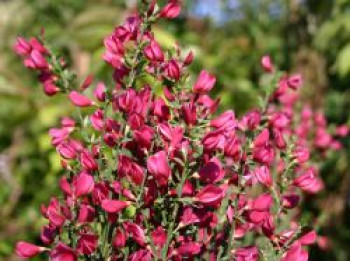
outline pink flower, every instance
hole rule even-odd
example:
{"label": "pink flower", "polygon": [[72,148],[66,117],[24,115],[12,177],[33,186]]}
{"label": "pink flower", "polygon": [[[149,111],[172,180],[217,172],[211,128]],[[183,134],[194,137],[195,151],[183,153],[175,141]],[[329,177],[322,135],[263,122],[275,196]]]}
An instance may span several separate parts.
{"label": "pink flower", "polygon": [[94,91],[94,95],[97,99],[98,101],[103,102],[105,101],[106,97],[106,87],[104,83],[103,82],[99,82],[97,85],[96,89]]}
{"label": "pink flower", "polygon": [[78,240],[77,245],[77,250],[78,254],[83,255],[90,255],[94,253],[95,252],[98,245],[98,236],[93,234],[89,234],[85,233],[86,234],[81,234]]}
{"label": "pink flower", "polygon": [[308,259],[308,255],[307,251],[303,250],[299,241],[296,241],[290,248],[283,257],[282,260],[283,261],[307,261]]}
{"label": "pink flower", "polygon": [[271,57],[267,55],[266,55],[261,58],[261,64],[263,68],[266,72],[272,72],[274,70],[274,66],[272,62]]}
{"label": "pink flower", "polygon": [[45,81],[43,85],[43,89],[44,93],[48,96],[52,96],[59,92],[60,90],[60,88],[55,85],[52,81]]}
{"label": "pink flower", "polygon": [[153,62],[160,62],[164,61],[164,55],[160,46],[154,39],[152,39],[149,45],[145,47],[144,52],[145,55],[147,59]]}
{"label": "pink flower", "polygon": [[94,105],[95,103],[91,100],[85,96],[81,94],[76,91],[72,91],[68,96],[70,100],[73,104],[74,105],[78,107],[88,107]]}
{"label": "pink flower", "polygon": [[56,149],[63,158],[68,159],[75,159],[77,156],[77,152],[74,146],[74,145],[69,142],[63,142],[59,144]]}
{"label": "pink flower", "polygon": [[124,231],[120,228],[119,227],[116,231],[115,236],[113,242],[113,246],[116,248],[121,248],[125,246],[126,242],[126,236]]}
{"label": "pink flower", "polygon": [[237,125],[234,112],[231,110],[230,110],[221,114],[221,115],[214,119],[210,121],[210,126],[215,128],[224,130],[229,131],[233,130]]}
{"label": "pink flower", "polygon": [[269,130],[265,128],[266,129],[263,129],[259,135],[254,139],[253,143],[255,147],[264,146],[268,143],[270,137]]}
{"label": "pink flower", "polygon": [[302,147],[300,146],[296,148],[295,149],[293,152],[293,156],[299,164],[301,164],[307,162],[309,160],[310,154],[309,149],[306,147]]}
{"label": "pink flower", "polygon": [[198,93],[206,93],[210,91],[214,86],[216,82],[216,77],[204,70],[202,70],[193,88],[193,92]]}
{"label": "pink flower", "polygon": [[16,42],[13,48],[14,48],[14,50],[18,55],[25,56],[29,55],[32,49],[32,47],[28,41],[22,37],[18,37],[16,40]]}
{"label": "pink flower", "polygon": [[98,166],[90,151],[86,150],[88,149],[83,149],[80,156],[80,162],[82,166],[85,170],[91,170],[91,171],[99,169],[98,168]]}
{"label": "pink flower", "polygon": [[159,132],[164,139],[166,141],[170,143],[169,150],[173,150],[174,148],[178,148],[181,143],[182,139],[183,141],[184,130],[181,126],[173,127],[167,123],[162,123],[158,125],[158,128]]}
{"label": "pink flower", "polygon": [[187,242],[189,243],[184,243],[176,249],[176,253],[180,255],[181,256],[191,256],[198,255],[201,251],[202,244],[201,243],[193,242]]}
{"label": "pink flower", "polygon": [[205,115],[208,115],[214,113],[217,109],[220,102],[220,99],[215,100],[211,99],[208,95],[204,94],[203,94],[198,98],[197,103],[205,108]]}
{"label": "pink flower", "polygon": [[271,238],[273,236],[275,228],[274,222],[272,214],[268,214],[270,215],[266,215],[265,219],[263,221],[261,226],[262,230],[262,231],[266,237]]}
{"label": "pink flower", "polygon": [[272,179],[269,168],[265,166],[263,166],[256,168],[254,171],[254,175],[258,182],[266,186],[267,187],[271,187],[272,185]]}
{"label": "pink flower", "polygon": [[153,135],[154,137],[154,132],[153,128],[148,126],[144,125],[141,129],[134,131],[134,139],[137,143],[137,144],[143,148],[150,149],[152,143]]}
{"label": "pink flower", "polygon": [[61,207],[57,199],[56,198],[52,198],[50,201],[50,203],[46,209],[45,210],[45,216],[50,222],[52,224],[57,227],[61,227],[65,221],[66,219],[64,215],[63,215],[61,211]]}
{"label": "pink flower", "polygon": [[43,227],[40,234],[40,238],[41,240],[44,244],[49,245],[53,243],[55,238],[58,231],[57,231],[56,227],[48,225],[47,225]]}
{"label": "pink flower", "polygon": [[270,209],[273,203],[273,200],[270,194],[264,193],[266,194],[262,194],[252,201],[250,205],[250,208],[247,213],[247,217],[249,221],[255,224],[259,224],[265,220],[268,217]]}
{"label": "pink flower", "polygon": [[198,192],[194,199],[198,202],[204,205],[209,206],[215,206],[219,203],[220,203],[224,196],[224,191],[219,187],[212,185],[208,185],[206,186]]}
{"label": "pink flower", "polygon": [[80,87],[80,90],[84,90],[88,88],[92,83],[94,79],[94,76],[91,74],[87,76],[84,81]]}
{"label": "pink flower", "polygon": [[183,212],[182,216],[181,217],[181,225],[184,226],[191,224],[198,223],[200,220],[198,216],[194,213],[193,208],[189,207],[186,207]]}
{"label": "pink flower", "polygon": [[302,245],[311,245],[315,243],[316,241],[317,235],[315,231],[313,230],[311,230],[300,237],[299,240]]}
{"label": "pink flower", "polygon": [[90,120],[92,125],[94,129],[98,131],[102,131],[104,127],[104,113],[101,109],[97,109],[90,117]]}
{"label": "pink flower", "polygon": [[131,203],[128,201],[113,200],[105,199],[104,201],[103,199],[101,206],[106,212],[111,213],[118,213],[130,205]]}
{"label": "pink flower", "polygon": [[95,217],[95,212],[96,214],[95,208],[89,205],[83,204],[79,206],[81,207],[80,208],[78,216],[78,222],[81,223],[89,223],[93,221]]}
{"label": "pink flower", "polygon": [[178,63],[175,59],[171,59],[165,66],[165,72],[167,77],[176,81],[178,81],[180,78],[181,73],[179,64]]}
{"label": "pink flower", "polygon": [[197,116],[196,105],[192,102],[188,103],[183,104],[181,108],[183,117],[186,124],[192,126],[196,124],[197,120]]}
{"label": "pink flower", "polygon": [[25,65],[29,68],[41,70],[46,70],[44,69],[48,68],[48,64],[43,54],[37,50],[35,48],[30,54],[29,59],[28,57],[25,61]]}
{"label": "pink flower", "polygon": [[164,100],[161,98],[159,98],[155,100],[153,106],[153,112],[155,116],[157,116],[160,121],[165,121],[169,120],[170,116],[170,113],[169,108],[166,104]]}
{"label": "pink flower", "polygon": [[49,135],[50,135],[52,139],[52,143],[55,147],[56,146],[65,140],[69,137],[70,131],[65,128],[60,129],[56,128],[51,128],[49,131]]}
{"label": "pink flower", "polygon": [[146,241],[145,234],[142,228],[138,225],[130,222],[128,222],[124,223],[125,232],[128,233],[130,235],[133,240],[141,246],[145,246],[144,245]]}
{"label": "pink flower", "polygon": [[190,66],[188,65],[192,64],[194,57],[193,53],[191,50],[186,57],[183,63],[184,66]]}
{"label": "pink flower", "polygon": [[230,156],[231,157],[235,160],[239,160],[239,159],[241,155],[241,143],[238,137],[234,136],[227,139],[226,142],[224,149],[224,152],[226,156]]}
{"label": "pink flower", "polygon": [[270,120],[270,123],[274,128],[279,129],[284,129],[288,127],[290,123],[290,119],[286,113],[284,112],[277,112],[273,114]]}
{"label": "pink flower", "polygon": [[31,44],[32,49],[34,49],[38,51],[43,54],[47,54],[48,52],[46,48],[41,44],[43,43],[40,43],[36,38],[32,38],[29,40],[30,46]]}
{"label": "pink flower", "polygon": [[44,251],[45,248],[34,245],[23,241],[21,241],[16,243],[15,251],[16,255],[22,258],[31,258],[35,256]]}
{"label": "pink flower", "polygon": [[288,78],[288,86],[292,89],[296,90],[300,88],[302,84],[302,76],[300,74],[296,74],[291,76]]}
{"label": "pink flower", "polygon": [[50,261],[78,261],[77,256],[74,250],[64,244],[60,242],[56,245],[56,246],[50,253]]}
{"label": "pink flower", "polygon": [[275,155],[274,148],[270,145],[269,144],[267,145],[253,148],[253,158],[258,162],[264,164],[270,164],[274,159]]}
{"label": "pink flower", "polygon": [[214,157],[210,160],[210,161],[201,168],[200,168],[199,172],[199,176],[201,181],[207,183],[213,183],[218,181],[222,179],[224,175],[224,171],[222,169],[221,164],[218,158]]}
{"label": "pink flower", "polygon": [[249,112],[244,115],[239,123],[239,127],[244,130],[248,129],[249,130],[255,130],[259,124],[261,119],[260,113],[258,111],[254,110]]}
{"label": "pink flower", "polygon": [[94,189],[92,193],[92,197],[94,204],[101,204],[102,201],[108,198],[109,194],[108,184],[106,182],[103,182],[95,184]]}
{"label": "pink flower", "polygon": [[149,172],[157,181],[161,185],[166,185],[171,174],[171,170],[169,165],[168,163],[167,156],[165,151],[161,151],[154,154],[155,155],[149,157],[147,161],[147,168]]}
{"label": "pink flower", "polygon": [[[257,247],[253,246],[248,246],[250,247],[245,247],[239,248],[236,250],[235,255],[237,261],[258,261],[259,259],[259,253]],[[297,261],[296,259],[295,261]]]}
{"label": "pink flower", "polygon": [[80,197],[91,193],[93,191],[95,183],[94,182],[94,178],[90,175],[85,172],[81,172],[77,177],[74,182],[75,193],[76,197]]}
{"label": "pink flower", "polygon": [[153,231],[152,231],[151,235],[154,245],[161,247],[163,247],[166,242],[167,238],[167,234],[163,227],[159,226]]}
{"label": "pink flower", "polygon": [[224,150],[225,144],[226,144],[226,140],[225,135],[224,135],[222,130],[216,130],[218,131],[213,131],[206,134],[203,139],[202,142],[203,145],[205,150],[209,152],[217,149]]}
{"label": "pink flower", "polygon": [[151,261],[152,259],[152,255],[150,251],[148,250],[144,250],[142,249],[135,252],[128,257],[128,261]]}
{"label": "pink flower", "polygon": [[287,194],[289,195],[284,195],[282,198],[282,203],[285,208],[290,209],[291,209],[297,206],[300,200],[300,196],[296,194]]}
{"label": "pink flower", "polygon": [[336,135],[340,137],[346,137],[350,132],[350,127],[349,127],[346,125],[340,125],[342,126],[338,126],[336,129]]}
{"label": "pink flower", "polygon": [[282,150],[286,148],[287,144],[284,138],[283,132],[278,129],[273,129],[273,137],[275,145],[278,149]]}
{"label": "pink flower", "polygon": [[305,173],[295,179],[294,178],[293,184],[306,192],[312,193],[316,193],[321,190],[323,186],[322,183],[316,175],[315,170],[311,168],[309,168]]}
{"label": "pink flower", "polygon": [[162,17],[171,19],[175,18],[180,15],[181,9],[181,1],[179,0],[169,0],[167,5],[161,10],[160,15]]}

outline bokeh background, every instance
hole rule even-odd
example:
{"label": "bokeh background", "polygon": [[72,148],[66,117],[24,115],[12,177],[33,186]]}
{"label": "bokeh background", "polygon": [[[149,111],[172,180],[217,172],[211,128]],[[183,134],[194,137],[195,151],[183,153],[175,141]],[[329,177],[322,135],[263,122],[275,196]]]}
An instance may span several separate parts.
{"label": "bokeh background", "polygon": [[[177,41],[186,50],[193,50],[197,57],[191,69],[196,74],[203,66],[217,75],[218,81],[216,95],[221,96],[223,108],[233,108],[239,115],[256,105],[261,70],[259,65],[260,57],[265,54],[270,54],[278,66],[287,71],[303,73],[304,82],[302,99],[313,107],[323,109],[331,126],[342,123],[350,124],[350,0],[186,0],[184,10],[179,19],[169,22],[163,22],[155,28],[156,37],[163,46],[170,47]],[[91,71],[99,79],[111,79],[110,70],[100,58],[103,51],[102,39],[133,10],[137,1],[125,0],[0,0],[0,260],[17,260],[13,253],[13,244],[19,239],[38,241],[38,232],[43,221],[40,217],[40,203],[47,202],[51,194],[58,194],[57,181],[60,174],[60,163],[55,151],[50,145],[48,129],[58,123],[60,116],[70,113],[70,106],[66,106],[66,101],[56,97],[50,99],[44,96],[34,74],[24,69],[19,58],[14,55],[12,47],[17,35],[31,36],[39,35],[44,27],[46,37],[55,49],[65,54],[81,80]],[[350,139],[345,137],[342,141],[345,150],[341,153],[335,153],[322,163],[322,176],[325,182],[325,190],[315,198],[311,198],[304,207],[304,220],[313,222],[317,221],[318,232],[325,237],[328,250],[324,250],[324,245],[315,245],[311,250],[311,260],[350,261]]]}

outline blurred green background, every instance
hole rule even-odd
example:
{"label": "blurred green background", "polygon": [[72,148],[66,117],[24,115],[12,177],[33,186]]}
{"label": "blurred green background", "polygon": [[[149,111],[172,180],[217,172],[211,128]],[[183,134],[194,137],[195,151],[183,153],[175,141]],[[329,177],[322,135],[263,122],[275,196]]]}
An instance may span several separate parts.
{"label": "blurred green background", "polygon": [[[221,97],[223,108],[233,108],[239,115],[256,105],[261,70],[259,61],[262,55],[269,54],[283,70],[302,72],[305,81],[302,99],[315,108],[323,108],[330,124],[350,123],[350,0],[187,0],[182,15],[176,20],[159,24],[155,29],[157,38],[163,46],[170,47],[177,41],[185,50],[194,50],[196,58],[191,70],[196,74],[204,67],[216,74],[219,79],[215,94]],[[57,180],[60,174],[60,161],[50,143],[47,130],[58,123],[60,116],[70,113],[65,101],[59,97],[49,98],[44,96],[34,74],[27,71],[11,49],[17,35],[28,37],[39,34],[44,26],[46,37],[55,49],[66,54],[71,65],[82,79],[91,71],[99,79],[110,79],[111,71],[100,58],[103,50],[102,38],[113,30],[135,6],[137,1],[121,0],[1,0],[0,5],[0,219],[0,260],[17,260],[13,253],[13,243],[20,239],[38,241],[39,228],[43,222],[39,213],[40,204],[47,202],[50,196],[57,192]],[[327,189],[316,199],[305,206],[304,212],[312,218],[321,215],[320,233],[328,237],[331,247],[328,251],[321,251],[317,245],[311,249],[311,260],[350,260],[350,139],[342,139],[345,152],[332,155],[323,165],[322,173]]]}

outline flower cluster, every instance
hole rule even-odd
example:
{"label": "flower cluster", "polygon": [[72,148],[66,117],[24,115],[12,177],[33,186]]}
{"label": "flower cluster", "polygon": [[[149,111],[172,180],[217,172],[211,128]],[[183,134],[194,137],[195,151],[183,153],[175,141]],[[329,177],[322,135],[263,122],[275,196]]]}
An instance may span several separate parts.
{"label": "flower cluster", "polygon": [[[47,205],[41,208],[42,215],[49,222],[42,229],[40,236],[43,247],[21,241],[16,244],[16,252],[20,257],[29,258],[44,252],[54,261],[87,260],[231,260],[246,261],[267,260],[300,261],[308,259],[307,247],[317,239],[315,231],[298,223],[298,209],[302,192],[315,193],[322,189],[322,181],[309,157],[316,150],[323,156],[328,149],[339,149],[340,145],[327,131],[324,116],[305,107],[300,116],[295,108],[297,93],[302,84],[300,75],[288,75],[278,72],[268,56],[262,58],[262,65],[268,79],[265,95],[259,107],[238,118],[233,111],[226,111],[215,117],[219,102],[208,95],[216,83],[216,77],[204,69],[193,83],[186,70],[193,60],[192,53],[183,55],[177,46],[172,50],[164,50],[152,34],[151,25],[160,18],[174,19],[180,14],[181,0],[170,0],[162,8],[153,0],[140,7],[141,11],[131,16],[104,40],[105,50],[103,58],[114,70],[114,84],[96,83],[89,76],[80,87],[75,86],[73,76],[67,81],[65,63],[53,55],[47,46],[36,39],[26,40],[19,37],[14,50],[24,58],[24,65],[38,72],[46,94],[64,93],[75,107],[85,108],[78,119],[63,117],[60,127],[49,130],[53,145],[62,158],[62,166],[67,174],[58,181],[64,197],[53,197]],[[337,129],[337,135],[346,136],[350,130],[343,126]],[[88,94],[89,87],[94,85],[93,98]]]}

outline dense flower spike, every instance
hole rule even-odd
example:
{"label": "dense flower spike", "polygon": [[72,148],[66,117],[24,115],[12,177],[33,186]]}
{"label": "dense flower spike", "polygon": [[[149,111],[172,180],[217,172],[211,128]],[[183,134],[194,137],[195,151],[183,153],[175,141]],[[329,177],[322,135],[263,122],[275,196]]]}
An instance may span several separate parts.
{"label": "dense flower spike", "polygon": [[[140,12],[131,16],[104,40],[105,51],[101,58],[112,67],[114,83],[94,82],[94,77],[88,76],[81,85],[69,71],[63,59],[58,59],[44,43],[34,38],[29,40],[19,37],[14,47],[15,52],[23,58],[24,65],[38,73],[46,95],[52,95],[61,92],[75,107],[92,107],[80,111],[77,119],[63,118],[61,126],[50,130],[51,142],[61,157],[65,175],[58,183],[64,196],[52,197],[48,205],[40,209],[47,222],[41,230],[40,238],[45,248],[23,242],[16,243],[16,255],[27,259],[46,251],[52,261],[101,260],[176,260],[228,260],[251,261],[275,259],[287,261],[308,260],[307,246],[317,241],[326,245],[323,237],[298,223],[300,204],[304,198],[302,193],[315,194],[324,187],[314,160],[327,156],[327,151],[340,149],[341,145],[335,138],[348,136],[350,127],[345,125],[336,128],[334,135],[328,131],[325,115],[306,106],[299,113],[298,92],[302,84],[301,74],[289,75],[279,72],[269,56],[261,58],[261,67],[273,78],[263,90],[265,96],[260,108],[254,108],[238,119],[232,110],[213,116],[219,105],[219,99],[215,100],[208,95],[216,83],[216,77],[203,69],[196,79],[188,80],[187,67],[193,62],[193,52],[183,56],[179,47],[168,51],[160,45],[151,30],[153,23],[162,18],[172,19],[180,14],[182,0],[169,0],[163,7],[155,0],[145,1],[140,6]],[[163,87],[163,94],[157,93],[156,86]],[[88,88],[92,88],[93,100],[89,96]]]}

